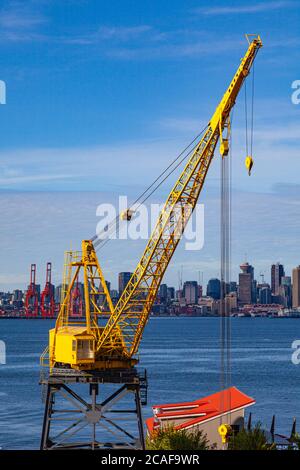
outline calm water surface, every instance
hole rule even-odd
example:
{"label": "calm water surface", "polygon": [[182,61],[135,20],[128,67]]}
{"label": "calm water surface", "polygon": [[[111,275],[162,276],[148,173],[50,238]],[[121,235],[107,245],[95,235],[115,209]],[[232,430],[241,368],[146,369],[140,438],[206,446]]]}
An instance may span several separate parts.
{"label": "calm water surface", "polygon": [[[270,426],[272,414],[276,414],[277,432],[289,434],[293,416],[297,419],[300,432],[300,405],[299,401],[300,383],[300,365],[296,366],[291,363],[291,343],[296,339],[300,339],[300,320],[294,319],[233,318],[231,322],[232,326],[232,384],[256,399],[257,404],[251,408],[255,419]],[[148,407],[144,408],[144,417],[151,416],[151,405],[160,403],[192,400],[220,390],[219,318],[152,318],[147,325],[140,351],[140,366],[147,369],[149,381]],[[38,448],[42,424],[43,408],[39,383],[39,357],[47,342],[48,330],[53,324],[48,320],[0,320],[0,339],[6,341],[7,355],[7,365],[0,365],[0,447],[5,449],[30,448]]]}

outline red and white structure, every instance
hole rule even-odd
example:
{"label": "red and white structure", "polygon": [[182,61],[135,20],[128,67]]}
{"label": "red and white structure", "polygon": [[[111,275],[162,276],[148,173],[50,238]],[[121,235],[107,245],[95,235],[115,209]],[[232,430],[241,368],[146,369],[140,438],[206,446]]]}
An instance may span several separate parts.
{"label": "red and white structure", "polygon": [[244,420],[245,408],[255,404],[255,400],[243,393],[235,387],[230,388],[191,402],[186,402],[156,405],[152,407],[153,413],[153,417],[146,420],[147,432],[150,437],[158,429],[169,426],[174,427],[175,430],[186,429],[191,431],[196,430],[202,430],[211,444],[216,444],[217,448],[222,448],[221,438],[218,432],[218,428],[220,424],[230,424],[233,430],[237,431],[244,426]]}
{"label": "red and white structure", "polygon": [[51,283],[51,276],[52,266],[51,262],[48,262],[46,268],[46,279],[45,286],[41,294],[41,306],[40,304],[41,313],[42,317],[47,318],[53,318],[55,314],[55,310],[54,291],[53,286]]}
{"label": "red and white structure", "polygon": [[31,264],[30,275],[30,283],[27,290],[25,300],[25,313],[26,317],[37,317],[39,312],[39,296],[36,284],[36,264]]}

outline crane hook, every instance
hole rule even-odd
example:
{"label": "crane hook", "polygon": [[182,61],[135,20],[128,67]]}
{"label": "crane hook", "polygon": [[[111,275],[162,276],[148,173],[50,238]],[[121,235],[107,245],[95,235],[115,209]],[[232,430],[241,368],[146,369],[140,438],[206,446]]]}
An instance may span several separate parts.
{"label": "crane hook", "polygon": [[218,432],[221,437],[223,445],[224,444],[226,444],[228,442],[229,438],[230,437],[232,433],[232,429],[230,425],[228,424],[221,424],[218,428]]}
{"label": "crane hook", "polygon": [[247,156],[245,160],[245,165],[248,171],[248,175],[250,176],[251,175],[251,171],[254,163],[253,160],[252,156]]}

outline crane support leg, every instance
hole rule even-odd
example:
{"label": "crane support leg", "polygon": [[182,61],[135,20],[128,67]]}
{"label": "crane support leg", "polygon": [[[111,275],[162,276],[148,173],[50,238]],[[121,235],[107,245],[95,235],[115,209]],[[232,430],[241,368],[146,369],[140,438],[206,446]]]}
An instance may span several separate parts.
{"label": "crane support leg", "polygon": [[[81,449],[85,448],[94,450],[103,449],[145,449],[144,429],[142,415],[142,404],[145,404],[145,392],[147,388],[146,375],[142,376],[135,370],[130,370],[128,375],[118,372],[113,374],[104,372],[96,374],[87,374],[77,373],[70,375],[65,375],[61,372],[56,375],[51,375],[40,382],[47,387],[43,427],[41,441],[41,450],[68,449]],[[98,399],[100,386],[108,385],[111,392],[107,398],[100,402]],[[83,393],[79,395],[79,386]]]}

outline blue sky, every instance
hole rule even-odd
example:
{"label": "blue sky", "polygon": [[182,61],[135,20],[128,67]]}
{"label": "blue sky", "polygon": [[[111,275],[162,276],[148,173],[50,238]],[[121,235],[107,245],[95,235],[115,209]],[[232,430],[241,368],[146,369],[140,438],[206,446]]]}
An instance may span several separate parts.
{"label": "blue sky", "polygon": [[[253,176],[249,180],[244,168],[245,151],[243,93],[236,104],[233,127],[234,186],[236,197],[234,217],[238,221],[235,264],[246,254],[251,262],[258,266],[280,260],[290,267],[299,263],[297,232],[299,228],[299,173],[300,106],[291,103],[292,81],[299,79],[300,47],[300,2],[296,0],[254,1],[158,1],[44,0],[0,1],[0,78],[7,84],[7,104],[0,107],[1,135],[0,158],[0,203],[2,208],[3,246],[11,247],[11,256],[2,255],[0,287],[24,286],[29,262],[44,263],[47,257],[56,264],[58,281],[64,249],[90,235],[90,231],[96,224],[95,210],[98,202],[109,200],[119,194],[128,194],[133,198],[140,193],[208,121],[247,47],[243,33],[260,33],[264,44],[255,64],[255,100],[254,167]],[[186,262],[186,278],[196,277],[197,270],[205,270],[207,278],[218,274],[218,238],[209,238],[203,251],[187,261],[184,251],[179,252],[166,278],[167,282],[176,284],[178,266]],[[211,207],[219,184],[219,161],[217,154],[209,174],[202,202]],[[114,248],[108,248],[103,260],[112,278],[118,270],[119,259]],[[248,217],[252,224],[264,223],[263,234],[246,230],[238,244],[238,228]],[[122,270],[132,269],[143,246],[137,243],[128,259],[128,267],[122,261]],[[76,197],[76,215],[71,196],[73,191],[80,193],[80,205]],[[283,230],[278,228],[278,210],[281,215]],[[278,233],[281,243],[270,242]],[[217,226],[218,216],[207,220]],[[246,214],[241,203],[249,200]],[[63,220],[56,213],[65,208]],[[265,208],[260,218],[257,214],[258,208]],[[61,191],[70,191],[67,199]],[[42,191],[44,206],[40,207]]]}

